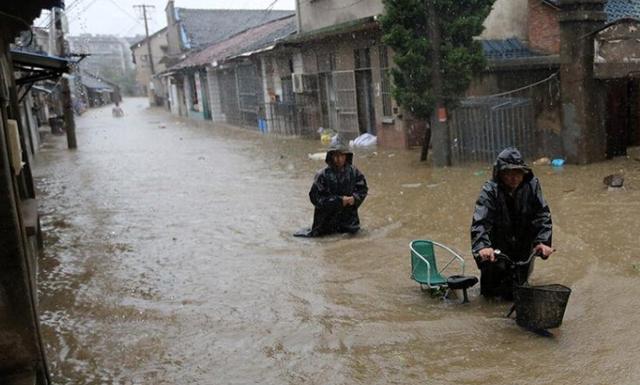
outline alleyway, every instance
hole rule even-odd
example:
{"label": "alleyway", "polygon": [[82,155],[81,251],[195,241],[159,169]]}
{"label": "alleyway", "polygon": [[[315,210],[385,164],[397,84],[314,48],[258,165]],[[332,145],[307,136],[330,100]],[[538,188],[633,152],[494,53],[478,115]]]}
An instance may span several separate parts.
{"label": "alleyway", "polygon": [[[490,175],[489,168],[472,167],[435,170],[419,162],[416,151],[381,151],[356,154],[355,163],[367,177],[371,194],[360,210],[364,231],[353,238],[338,236],[315,240],[295,239],[289,234],[311,222],[312,208],[307,196],[314,172],[323,165],[306,155],[323,150],[319,141],[274,138],[243,130],[179,122],[164,111],[147,109],[146,99],[127,99],[124,104],[125,118],[112,118],[110,108],[91,110],[77,120],[78,151],[69,152],[64,137],[50,137],[38,156],[35,173],[45,237],[45,253],[38,268],[41,317],[54,384],[425,384],[634,384],[640,376],[640,312],[640,163],[632,157],[584,167],[570,166],[555,172],[548,166],[534,167],[553,212],[556,255],[537,263],[532,281],[565,284],[574,289],[563,324],[552,340],[525,332],[505,317],[509,305],[484,301],[474,289],[470,304],[445,303],[424,293],[409,278],[409,240],[429,237],[468,253],[471,212],[481,185]],[[606,192],[601,178],[624,168],[626,191]],[[479,274],[472,260],[467,255],[467,273]]]}

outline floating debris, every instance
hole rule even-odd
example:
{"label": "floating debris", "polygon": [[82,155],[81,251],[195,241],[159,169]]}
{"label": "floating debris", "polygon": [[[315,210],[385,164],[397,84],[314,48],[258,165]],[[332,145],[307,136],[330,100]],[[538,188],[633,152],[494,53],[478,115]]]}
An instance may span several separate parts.
{"label": "floating debris", "polygon": [[551,164],[551,160],[547,157],[543,157],[534,161],[533,164],[534,165],[538,166],[539,165],[549,165]]}
{"label": "floating debris", "polygon": [[314,154],[309,153],[307,157],[311,160],[325,160],[326,158],[326,152],[320,152],[316,153],[312,153]]}
{"label": "floating debris", "polygon": [[619,174],[612,174],[603,178],[603,183],[609,187],[612,188],[622,188],[624,183],[624,179],[623,175]]}

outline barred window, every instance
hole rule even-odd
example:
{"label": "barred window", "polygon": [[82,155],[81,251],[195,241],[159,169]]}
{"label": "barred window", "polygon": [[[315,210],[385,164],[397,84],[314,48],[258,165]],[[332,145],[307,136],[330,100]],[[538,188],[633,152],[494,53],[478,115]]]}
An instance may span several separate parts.
{"label": "barred window", "polygon": [[379,50],[379,54],[381,82],[381,92],[383,116],[388,117],[392,116],[392,107],[391,84],[391,77],[389,65],[388,50],[387,46],[380,46]]}

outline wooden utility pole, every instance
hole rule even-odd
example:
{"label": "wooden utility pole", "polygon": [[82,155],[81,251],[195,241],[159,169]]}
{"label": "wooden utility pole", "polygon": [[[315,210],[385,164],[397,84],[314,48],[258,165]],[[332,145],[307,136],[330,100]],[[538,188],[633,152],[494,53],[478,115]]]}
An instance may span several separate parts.
{"label": "wooden utility pole", "polygon": [[[68,77],[63,76],[61,80],[62,92],[63,113],[67,138],[68,146],[69,149],[76,149],[77,145],[74,116]],[[64,40],[64,32],[62,26],[62,9],[58,8],[53,9],[54,14],[57,37],[56,37],[58,49],[58,55],[64,59],[66,56],[66,50]]]}
{"label": "wooden utility pole", "polygon": [[[432,92],[436,100],[435,108],[431,115],[430,124],[431,135],[433,138],[433,161],[434,165],[440,167],[451,165],[450,152],[450,142],[448,125],[447,120],[447,113],[443,99],[443,84],[441,66],[441,57],[440,53],[441,39],[440,30],[433,0],[425,0],[425,6],[426,10],[428,35],[431,45],[430,53],[432,65],[431,82]],[[427,154],[423,149],[423,154]]]}
{"label": "wooden utility pole", "polygon": [[155,73],[153,60],[151,44],[149,37],[148,23],[147,12],[147,8],[151,9],[156,7],[152,5],[141,4],[139,5],[134,5],[134,8],[141,8],[145,27],[145,34],[147,43],[149,64],[150,66],[151,75],[154,75]]}

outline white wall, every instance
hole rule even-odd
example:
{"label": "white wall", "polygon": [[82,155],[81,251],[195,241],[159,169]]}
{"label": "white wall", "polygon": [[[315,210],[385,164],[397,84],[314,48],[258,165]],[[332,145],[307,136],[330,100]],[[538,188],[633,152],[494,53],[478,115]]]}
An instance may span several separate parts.
{"label": "white wall", "polygon": [[306,32],[363,18],[379,15],[383,13],[384,8],[381,0],[363,0],[359,1],[349,0],[318,0],[314,1],[304,0],[296,0],[296,8],[298,13],[298,17],[300,32]]}
{"label": "white wall", "polygon": [[503,39],[516,37],[523,41],[528,40],[528,0],[497,0],[494,4],[493,9],[483,24],[485,28],[484,32],[479,37],[483,39]]}

